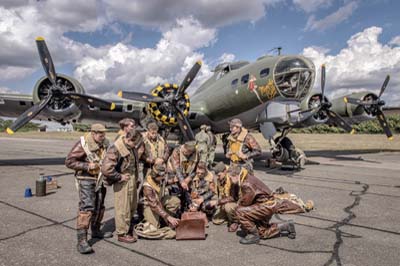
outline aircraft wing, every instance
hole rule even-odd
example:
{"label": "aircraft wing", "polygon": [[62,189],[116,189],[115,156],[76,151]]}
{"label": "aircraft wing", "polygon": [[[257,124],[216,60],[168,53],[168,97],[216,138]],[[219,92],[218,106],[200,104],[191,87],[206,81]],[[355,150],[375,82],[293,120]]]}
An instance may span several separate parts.
{"label": "aircraft wing", "polygon": [[[33,101],[32,95],[24,94],[0,94],[0,116],[11,117],[17,117],[24,112],[34,104]],[[38,119],[41,119],[46,117],[40,117],[40,115],[39,114]]]}

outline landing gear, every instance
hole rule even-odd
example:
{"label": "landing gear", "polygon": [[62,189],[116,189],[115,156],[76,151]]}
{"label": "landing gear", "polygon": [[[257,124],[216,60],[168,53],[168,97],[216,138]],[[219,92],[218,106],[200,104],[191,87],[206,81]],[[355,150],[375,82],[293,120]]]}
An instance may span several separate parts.
{"label": "landing gear", "polygon": [[289,133],[290,129],[285,129],[280,136],[270,141],[272,147],[271,149],[272,157],[267,164],[271,167],[273,164],[273,162],[278,162],[281,164],[281,168],[288,169],[299,169],[304,168],[306,157],[303,151],[295,147],[293,143],[286,135]]}

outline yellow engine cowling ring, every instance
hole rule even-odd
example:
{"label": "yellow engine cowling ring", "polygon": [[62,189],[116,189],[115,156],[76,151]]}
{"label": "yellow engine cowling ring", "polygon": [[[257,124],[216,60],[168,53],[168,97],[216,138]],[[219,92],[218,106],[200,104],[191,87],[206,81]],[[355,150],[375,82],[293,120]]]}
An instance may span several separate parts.
{"label": "yellow engine cowling ring", "polygon": [[[165,125],[172,127],[178,125],[177,118],[177,113],[167,106],[171,104],[170,102],[158,103],[152,102],[147,105],[147,109],[153,118]],[[167,96],[173,94],[174,96],[178,88],[178,84],[173,84],[165,83],[154,88],[150,93],[154,96],[164,98]],[[182,98],[177,101],[178,108],[182,109],[185,116],[188,116],[190,107],[189,94],[185,93]]]}

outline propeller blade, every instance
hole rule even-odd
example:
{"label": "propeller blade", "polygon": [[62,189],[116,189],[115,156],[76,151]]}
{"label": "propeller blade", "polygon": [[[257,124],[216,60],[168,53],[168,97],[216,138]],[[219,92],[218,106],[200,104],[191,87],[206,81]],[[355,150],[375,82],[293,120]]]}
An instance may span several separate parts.
{"label": "propeller blade", "polygon": [[194,140],[195,138],[194,134],[187,119],[184,114],[183,111],[174,105],[174,107],[177,112],[177,118],[178,124],[183,135],[185,141]]}
{"label": "propeller blade", "polygon": [[36,40],[37,47],[40,59],[43,67],[46,73],[48,78],[55,87],[56,84],[56,73],[54,65],[51,56],[44,39],[43,37],[37,37]]}
{"label": "propeller blade", "polygon": [[7,128],[7,133],[11,135],[30,121],[38,114],[44,109],[51,99],[52,95],[50,94],[47,98],[43,100],[38,104],[34,105],[23,113],[12,123],[10,127]]}
{"label": "propeller blade", "polygon": [[351,134],[354,134],[355,131],[350,124],[349,124],[341,117],[336,113],[333,111],[328,109],[327,112],[327,114],[332,122],[339,127],[340,127]]}
{"label": "propeller blade", "polygon": [[321,97],[321,102],[325,102],[324,94],[325,88],[325,79],[326,73],[325,64],[322,64],[321,69],[321,93],[322,99]]}
{"label": "propeller blade", "polygon": [[167,99],[155,96],[148,94],[137,92],[119,91],[118,94],[119,97],[131,100],[139,101],[144,102],[165,102],[169,100]]}
{"label": "propeller blade", "polygon": [[199,71],[201,67],[202,63],[201,61],[197,61],[193,66],[184,79],[181,84],[176,94],[177,98],[182,95],[189,86]]}
{"label": "propeller blade", "polygon": [[380,92],[378,96],[378,100],[379,99],[385,90],[390,79],[390,75],[387,75],[385,80],[383,84],[382,85]]}
{"label": "propeller blade", "polygon": [[105,100],[96,97],[78,93],[70,92],[66,93],[64,93],[65,96],[76,102],[80,104],[93,106],[96,107],[104,109],[111,110],[111,111],[115,109],[115,103]]}
{"label": "propeller blade", "polygon": [[381,109],[378,109],[377,114],[377,118],[386,135],[389,140],[391,140],[393,139],[393,135],[390,129],[386,119]]}

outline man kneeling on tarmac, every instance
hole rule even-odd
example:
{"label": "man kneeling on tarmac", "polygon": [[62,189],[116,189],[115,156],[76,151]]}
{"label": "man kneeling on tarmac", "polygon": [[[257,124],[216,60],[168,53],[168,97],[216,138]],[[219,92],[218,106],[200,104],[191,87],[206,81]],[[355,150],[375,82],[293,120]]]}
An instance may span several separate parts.
{"label": "man kneeling on tarmac", "polygon": [[[151,224],[156,228],[160,228],[160,224],[159,217],[162,217],[165,223],[171,228],[177,227],[179,223],[179,219],[175,218],[181,206],[181,202],[179,198],[175,196],[169,195],[166,190],[166,186],[168,181],[165,176],[167,176],[165,163],[161,160],[156,160],[155,164],[149,172],[145,180],[143,188],[144,200],[144,217],[145,221]],[[175,182],[172,179],[171,182]]]}
{"label": "man kneeling on tarmac", "polygon": [[229,169],[229,174],[233,184],[239,184],[240,191],[239,196],[238,206],[236,210],[236,217],[240,224],[246,236],[240,239],[240,244],[254,244],[259,242],[260,238],[266,239],[281,236],[286,236],[292,239],[296,238],[296,233],[294,225],[292,221],[278,224],[276,223],[270,223],[270,220],[275,213],[279,213],[281,208],[286,208],[286,201],[276,201],[270,188],[256,177],[248,173],[247,169],[236,166],[231,166]]}

